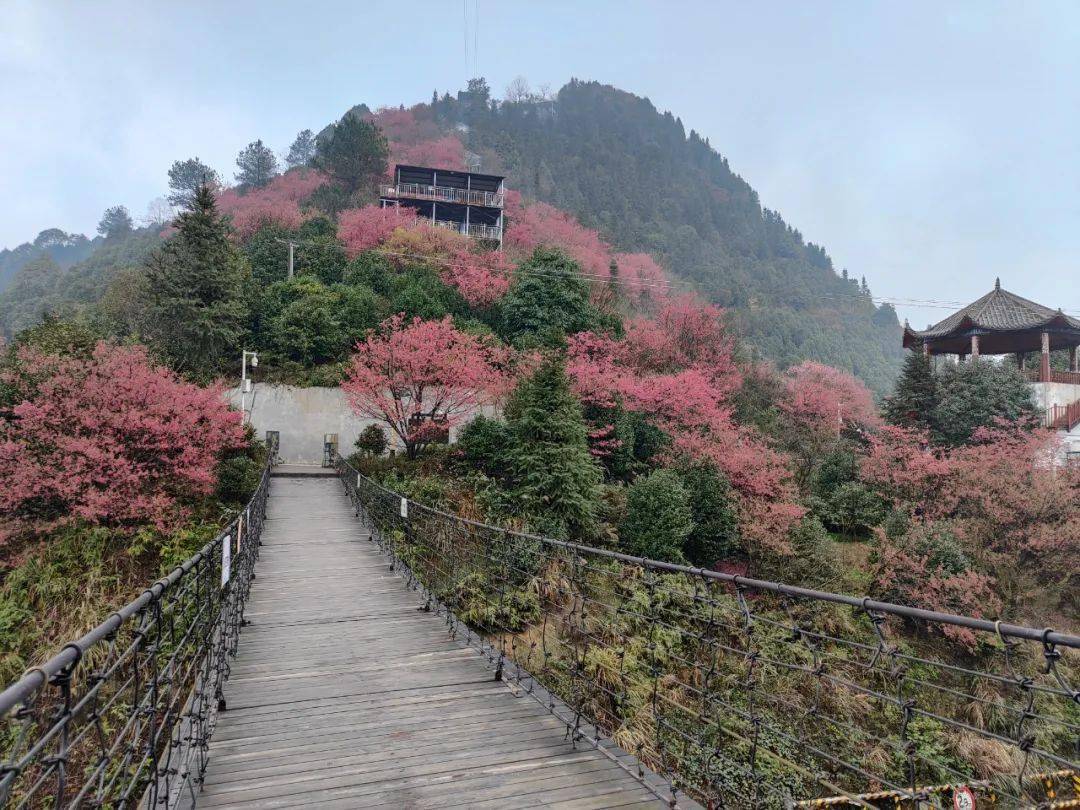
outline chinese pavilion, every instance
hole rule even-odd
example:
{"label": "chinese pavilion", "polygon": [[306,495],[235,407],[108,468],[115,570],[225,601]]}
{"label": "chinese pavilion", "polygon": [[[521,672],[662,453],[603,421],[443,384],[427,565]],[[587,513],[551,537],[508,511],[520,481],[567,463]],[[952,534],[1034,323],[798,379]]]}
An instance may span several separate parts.
{"label": "chinese pavilion", "polygon": [[1016,354],[1022,367],[1025,354],[1038,351],[1042,354],[1038,382],[1051,382],[1049,354],[1054,349],[1068,349],[1070,373],[1077,373],[1077,348],[1080,344],[1080,320],[1002,289],[998,280],[991,292],[924,331],[916,331],[905,325],[903,344],[905,348],[920,348],[930,355],[945,354],[968,356]]}
{"label": "chinese pavilion", "polygon": [[[922,351],[929,355],[951,354],[975,359],[982,355],[1013,355],[1033,386],[1036,398],[1046,410],[1047,424],[1068,430],[1080,423],[1080,372],[1078,368],[1077,349],[1080,344],[1080,320],[1002,289],[998,279],[992,291],[952,315],[922,331],[913,330],[905,322],[903,347]],[[1050,354],[1052,350],[1069,350],[1068,371],[1051,369]],[[1025,356],[1033,352],[1040,352],[1039,369],[1025,369]]]}

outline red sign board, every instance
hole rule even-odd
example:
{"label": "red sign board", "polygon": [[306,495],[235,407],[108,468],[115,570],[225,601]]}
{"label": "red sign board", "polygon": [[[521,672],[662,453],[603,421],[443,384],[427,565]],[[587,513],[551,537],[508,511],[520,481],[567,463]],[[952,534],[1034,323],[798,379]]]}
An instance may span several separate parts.
{"label": "red sign board", "polygon": [[953,804],[954,810],[975,810],[976,806],[976,801],[975,796],[971,789],[965,786],[961,786],[954,790],[953,799]]}

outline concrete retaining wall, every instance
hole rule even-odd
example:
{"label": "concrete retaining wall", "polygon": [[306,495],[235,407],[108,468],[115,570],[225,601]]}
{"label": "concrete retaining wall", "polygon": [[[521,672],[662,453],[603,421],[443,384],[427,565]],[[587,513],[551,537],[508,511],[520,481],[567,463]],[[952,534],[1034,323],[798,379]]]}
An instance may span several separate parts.
{"label": "concrete retaining wall", "polygon": [[[283,461],[295,463],[321,464],[323,457],[323,435],[330,433],[338,434],[340,452],[348,456],[353,450],[353,446],[361,431],[375,420],[357,417],[346,401],[345,393],[339,388],[319,387],[304,388],[282,385],[255,384],[252,394],[248,395],[249,420],[258,438],[265,439],[266,431],[278,431],[280,435],[279,453]],[[240,396],[238,388],[228,391],[229,402],[239,408]],[[397,438],[387,430],[388,439],[392,442]]]}
{"label": "concrete retaining wall", "polygon": [[1038,407],[1045,410],[1053,406],[1060,406],[1067,405],[1080,400],[1080,385],[1074,384],[1053,382],[1051,383],[1032,383],[1033,396]]}
{"label": "concrete retaining wall", "polygon": [[[249,420],[258,439],[265,439],[267,430],[280,432],[279,454],[284,463],[321,464],[323,457],[323,434],[338,434],[338,446],[340,454],[349,455],[354,451],[354,444],[362,430],[370,424],[380,424],[387,436],[390,448],[400,451],[402,447],[397,437],[382,422],[357,416],[348,404],[345,393],[337,387],[299,387],[284,385],[255,384],[253,393],[248,395]],[[230,403],[240,408],[239,388],[228,390],[227,396]],[[451,441],[456,437],[456,429],[451,432]],[[493,409],[485,408],[484,412],[490,414]]]}

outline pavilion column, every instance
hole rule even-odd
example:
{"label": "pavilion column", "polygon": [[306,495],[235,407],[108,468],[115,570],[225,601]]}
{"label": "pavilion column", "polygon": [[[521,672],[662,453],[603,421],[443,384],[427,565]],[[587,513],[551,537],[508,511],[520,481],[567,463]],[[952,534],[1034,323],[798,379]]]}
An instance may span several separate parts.
{"label": "pavilion column", "polygon": [[1025,370],[1026,362],[1025,363],[1026,357],[1025,353],[1021,352],[1017,352],[1015,356],[1017,362],[1017,366],[1022,373]]}
{"label": "pavilion column", "polygon": [[930,348],[928,342],[924,341],[922,344],[922,351],[923,355],[928,357],[930,353]]}
{"label": "pavilion column", "polygon": [[1049,333],[1045,331],[1041,333],[1041,357],[1039,381],[1045,383],[1050,382],[1050,337]]}
{"label": "pavilion column", "polygon": [[971,357],[973,362],[979,360],[979,335],[973,334],[971,337]]}
{"label": "pavilion column", "polygon": [[1074,373],[1080,371],[1078,367],[1078,355],[1077,346],[1072,346],[1069,351],[1069,370]]}

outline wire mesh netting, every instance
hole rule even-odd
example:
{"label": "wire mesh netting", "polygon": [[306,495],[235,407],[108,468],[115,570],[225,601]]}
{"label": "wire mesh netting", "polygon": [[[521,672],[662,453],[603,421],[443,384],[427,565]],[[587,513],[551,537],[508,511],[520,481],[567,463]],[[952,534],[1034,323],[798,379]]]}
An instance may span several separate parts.
{"label": "wire mesh netting", "polygon": [[666,779],[669,801],[685,795],[710,807],[852,806],[857,807],[950,807],[961,790],[998,807],[1075,806],[1080,748],[1080,638],[1067,634],[957,616],[658,562],[480,524],[401,498],[339,460],[339,473],[358,514],[410,584],[422,593],[426,608],[444,614],[450,631],[486,654],[498,676],[550,704],[576,742],[597,744],[609,737]]}
{"label": "wire mesh netting", "polygon": [[0,694],[0,709],[5,719],[0,780],[0,805],[18,807],[117,807],[175,805],[185,793],[192,798],[206,766],[207,745],[218,711],[224,707],[222,688],[235,652],[259,547],[269,483],[269,462],[254,495],[237,517],[197,553],[99,625]]}

